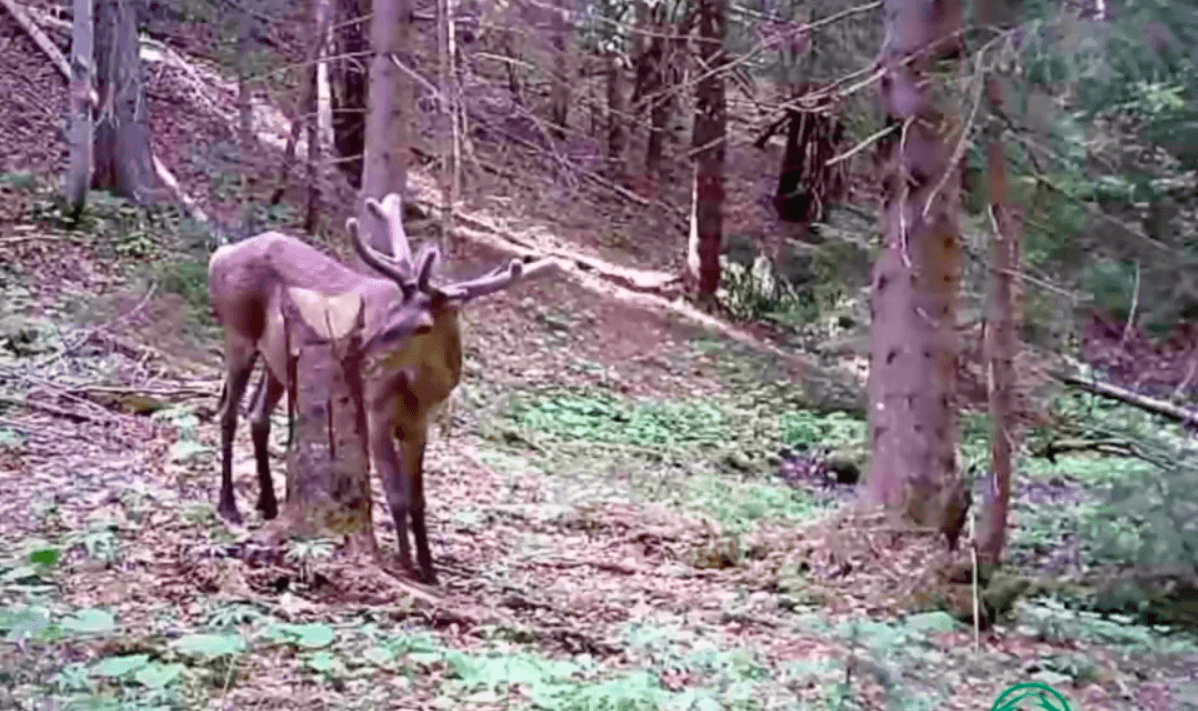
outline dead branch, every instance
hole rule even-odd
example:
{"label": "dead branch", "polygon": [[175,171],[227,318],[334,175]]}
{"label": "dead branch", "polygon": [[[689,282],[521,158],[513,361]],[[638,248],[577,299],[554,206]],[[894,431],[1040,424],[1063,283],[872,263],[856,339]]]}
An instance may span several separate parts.
{"label": "dead branch", "polygon": [[88,244],[85,240],[70,237],[55,235],[34,234],[21,236],[0,238],[0,245],[11,244],[18,244],[23,242],[44,241],[66,242],[79,245]]}
{"label": "dead branch", "polygon": [[1114,385],[1065,373],[1053,373],[1054,377],[1066,384],[1105,397],[1116,400],[1154,414],[1162,416],[1179,423],[1191,426],[1198,426],[1198,413],[1162,400],[1142,395]]}
{"label": "dead branch", "polygon": [[18,398],[0,395],[0,403],[39,410],[50,414],[80,422],[104,423],[103,421],[90,415],[75,411],[68,410],[27,398]]}
{"label": "dead branch", "polygon": [[[562,248],[555,247],[548,249],[531,243],[497,226],[455,211],[455,220],[465,226],[493,234],[523,249],[522,256],[562,259],[571,263],[579,270],[594,272],[630,290],[659,295],[673,292],[680,282],[678,276],[661,272],[625,268]],[[439,214],[441,207],[422,199],[419,203],[425,206],[435,215]]]}
{"label": "dead branch", "polygon": [[1105,455],[1132,457],[1140,456],[1138,451],[1134,444],[1125,440],[1113,439],[1090,440],[1081,439],[1053,440],[1033,449],[1031,455],[1045,458],[1054,463],[1057,455],[1080,452],[1094,452]]}

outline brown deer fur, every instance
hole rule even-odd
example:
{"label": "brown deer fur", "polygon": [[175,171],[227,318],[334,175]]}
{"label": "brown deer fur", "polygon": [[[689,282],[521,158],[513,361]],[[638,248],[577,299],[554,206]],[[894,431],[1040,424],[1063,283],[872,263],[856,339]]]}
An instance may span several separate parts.
{"label": "brown deer fur", "polygon": [[[440,287],[431,286],[429,276],[439,254],[435,248],[424,249],[414,261],[402,224],[400,198],[392,193],[381,202],[368,198],[367,207],[386,225],[395,258],[389,258],[372,249],[353,218],[346,223],[359,257],[386,279],[362,275],[334,262],[305,244],[271,232],[219,250],[210,263],[210,294],[225,332],[227,380],[222,402],[222,484],[220,512],[227,520],[239,521],[231,485],[231,440],[236,421],[236,408],[258,351],[265,353],[267,363],[250,414],[260,489],[258,508],[270,519],[277,511],[268,463],[269,415],[283,394],[285,351],[281,346],[281,312],[262,275],[277,275],[276,282],[334,294],[356,289],[366,304],[365,338],[369,345],[363,375],[371,458],[381,478],[397,532],[401,565],[411,569],[411,553],[407,531],[409,515],[422,581],[433,583],[436,578],[428,546],[423,485],[423,459],[430,413],[447,399],[461,377],[462,345],[457,313],[470,300],[504,289],[518,279],[546,272],[554,263],[547,259],[526,265],[515,259],[476,279]],[[379,325],[392,323],[378,314],[392,313],[408,301],[427,307],[432,323],[422,322],[409,337],[378,338]]]}

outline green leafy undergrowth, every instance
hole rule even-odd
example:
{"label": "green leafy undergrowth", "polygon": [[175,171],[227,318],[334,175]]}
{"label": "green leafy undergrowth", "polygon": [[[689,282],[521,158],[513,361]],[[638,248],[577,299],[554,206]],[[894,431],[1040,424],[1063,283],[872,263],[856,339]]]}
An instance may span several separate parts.
{"label": "green leafy undergrowth", "polygon": [[660,502],[708,517],[728,530],[746,531],[754,521],[769,519],[799,520],[810,516],[816,507],[807,495],[776,478],[780,450],[793,446],[833,449],[854,444],[864,433],[864,425],[842,414],[822,415],[800,410],[773,411],[768,404],[746,396],[717,396],[679,400],[633,399],[596,388],[578,389],[549,388],[537,393],[516,393],[506,414],[511,424],[483,432],[510,453],[517,449],[523,461],[553,475],[547,483],[560,504],[600,498]]}

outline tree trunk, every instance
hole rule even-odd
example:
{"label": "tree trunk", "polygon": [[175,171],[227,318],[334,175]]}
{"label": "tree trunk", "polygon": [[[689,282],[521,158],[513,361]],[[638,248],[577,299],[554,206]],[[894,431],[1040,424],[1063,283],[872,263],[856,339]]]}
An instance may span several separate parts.
{"label": "tree trunk", "polygon": [[85,204],[87,191],[92,177],[93,126],[91,93],[92,89],[94,22],[92,0],[73,0],[74,11],[71,56],[71,95],[70,162],[65,181],[64,195],[69,216],[77,220]]}
{"label": "tree trunk", "polygon": [[287,289],[282,301],[289,350],[288,399],[295,416],[292,440],[287,459],[287,494],[278,530],[293,536],[347,537],[357,550],[377,556],[377,545],[373,534],[366,411],[363,399],[361,333],[363,322],[362,300],[356,293],[334,298],[296,287]]}
{"label": "tree trunk", "polygon": [[413,65],[407,51],[411,44],[411,8],[408,0],[375,0],[371,27],[373,56],[370,67],[370,83],[366,132],[366,149],[362,188],[359,195],[358,218],[362,229],[366,229],[372,246],[384,254],[393,254],[386,224],[365,207],[365,197],[380,199],[390,193],[404,194],[406,183],[406,171],[410,147],[410,124],[414,123],[414,86],[408,75],[394,63],[392,56],[410,69]]}
{"label": "tree trunk", "polygon": [[725,153],[726,114],[724,78],[718,70],[725,62],[723,47],[726,22],[726,0],[699,0],[697,17],[698,29],[698,71],[702,78],[697,82],[693,137],[693,144],[696,154],[695,217],[699,257],[697,287],[700,300],[713,301],[720,279],[719,252],[722,239],[722,209],[724,197],[723,168]]}
{"label": "tree trunk", "polygon": [[570,97],[569,49],[570,41],[570,0],[556,0],[552,9],[551,31],[554,54],[554,64],[551,91],[551,133],[558,140],[564,139],[568,125],[568,113]]}
{"label": "tree trunk", "polygon": [[607,57],[607,171],[611,178],[618,181],[624,177],[624,153],[626,141],[625,124],[625,110],[623,80],[623,74],[620,55],[616,52],[610,52]]}
{"label": "tree trunk", "polygon": [[150,196],[154,175],[144,86],[139,56],[138,13],[141,6],[139,0],[99,0],[95,26],[95,60],[97,71],[99,105],[96,120],[94,143],[95,170],[92,183],[94,188],[110,190],[138,204],[146,204]]}
{"label": "tree trunk", "polygon": [[315,62],[306,72],[307,76],[305,82],[308,86],[302,110],[307,118],[307,152],[306,179],[308,191],[303,231],[312,235],[316,230],[320,210],[321,194],[321,180],[322,144],[318,111],[317,86],[317,68]]}
{"label": "tree trunk", "polygon": [[[991,270],[984,349],[990,378],[988,396],[991,425],[991,468],[985,488],[985,506],[982,512],[978,546],[979,558],[987,564],[996,565],[1001,561],[1006,542],[1013,469],[1012,459],[1016,433],[1014,402],[1016,379],[1014,363],[1019,347],[1015,284],[1020,257],[1021,227],[1010,198],[1005,168],[1006,157],[1002,141],[1004,100],[1002,78],[991,73],[987,76],[985,88],[991,116],[986,132],[988,196],[992,230]],[[1015,24],[1019,0],[983,0],[980,10],[986,25],[1005,28]]]}
{"label": "tree trunk", "polygon": [[891,124],[902,125],[900,137],[887,142],[884,250],[874,268],[871,299],[871,366],[869,390],[873,458],[866,498],[921,525],[941,529],[955,548],[968,498],[956,469],[955,448],[957,432],[956,394],[957,348],[955,324],[961,253],[959,225],[960,169],[953,151],[963,128],[948,100],[948,89],[931,72],[950,68],[960,55],[961,6],[959,0],[884,0],[885,40],[881,53],[886,71],[881,80],[881,96]]}
{"label": "tree trunk", "polygon": [[644,0],[638,3],[638,25],[642,33],[640,48],[636,55],[636,84],[633,94],[633,113],[639,117],[643,107],[648,106],[649,124],[644,165],[645,172],[651,176],[656,174],[662,158],[664,133],[670,117],[672,93],[666,91],[665,80],[666,73],[665,54],[668,45],[664,23],[665,3],[659,3],[651,7]]}
{"label": "tree trunk", "polygon": [[330,63],[329,71],[331,80],[334,143],[339,159],[337,164],[355,189],[361,188],[363,176],[363,164],[366,136],[366,119],[368,84],[365,54],[371,49],[367,38],[365,17],[371,13],[371,0],[335,0],[336,13],[333,54],[341,58]]}
{"label": "tree trunk", "polygon": [[248,57],[250,50],[251,16],[246,8],[239,8],[236,46],[236,68],[238,92],[237,102],[239,121],[238,133],[240,174],[240,192],[242,215],[241,235],[249,236],[255,233],[255,220],[251,181],[254,145],[252,104],[250,87],[248,80]]}
{"label": "tree trunk", "polygon": [[[318,143],[316,156],[319,160],[320,146],[324,139],[321,133],[320,118],[316,110],[319,105],[318,92],[318,69],[327,31],[327,14],[324,8],[324,0],[308,0],[310,16],[310,48],[303,69],[303,76],[300,81],[300,91],[284,151],[277,187],[270,197],[269,205],[276,205],[281,201],[287,186],[288,176],[295,159],[299,137],[307,124],[309,143],[314,137],[312,128],[315,124],[315,138]],[[311,233],[314,216],[305,219],[305,231]],[[312,158],[312,148],[309,144],[309,157]],[[315,209],[309,204],[309,214]],[[313,169],[309,165],[309,176]],[[310,203],[312,186],[310,183]]]}

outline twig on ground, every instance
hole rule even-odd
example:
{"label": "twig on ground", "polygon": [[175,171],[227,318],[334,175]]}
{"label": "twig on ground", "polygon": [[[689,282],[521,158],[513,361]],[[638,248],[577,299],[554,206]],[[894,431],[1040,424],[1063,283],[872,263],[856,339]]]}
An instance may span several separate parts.
{"label": "twig on ground", "polygon": [[0,395],[0,403],[4,403],[27,408],[40,410],[54,415],[70,419],[77,422],[85,422],[102,423],[103,421],[84,413],[68,410],[49,405],[38,401],[27,398],[23,399]]}

